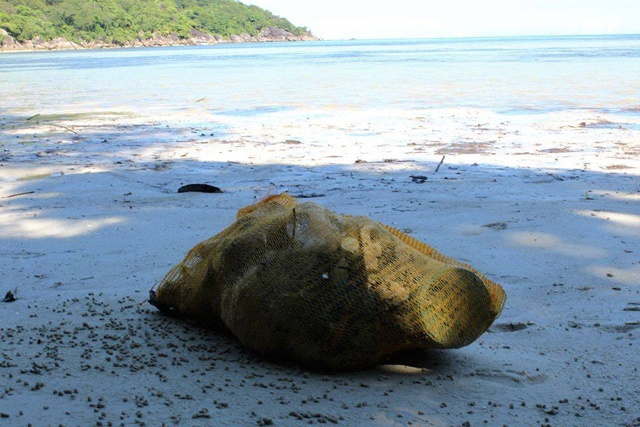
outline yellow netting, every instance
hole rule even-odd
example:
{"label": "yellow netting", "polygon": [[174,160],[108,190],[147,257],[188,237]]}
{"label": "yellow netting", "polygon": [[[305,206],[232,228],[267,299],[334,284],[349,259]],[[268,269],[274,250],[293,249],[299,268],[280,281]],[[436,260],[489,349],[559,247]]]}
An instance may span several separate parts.
{"label": "yellow netting", "polygon": [[502,288],[467,265],[446,257],[427,245],[393,228],[364,217],[342,216],[311,202],[301,203],[284,193],[239,210],[237,221],[217,235],[197,245],[161,281],[152,302],[162,310],[215,326],[228,328],[248,348],[270,355],[282,356],[319,367],[354,368],[374,364],[386,355],[410,348],[456,348],[469,344],[487,329],[502,310],[506,297]]}

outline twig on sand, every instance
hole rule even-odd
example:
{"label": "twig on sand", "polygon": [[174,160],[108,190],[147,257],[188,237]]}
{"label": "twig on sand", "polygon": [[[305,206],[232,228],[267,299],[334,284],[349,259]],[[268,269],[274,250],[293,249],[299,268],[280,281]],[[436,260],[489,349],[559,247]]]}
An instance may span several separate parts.
{"label": "twig on sand", "polygon": [[78,133],[72,129],[71,129],[68,127],[61,125],[51,124],[51,126],[54,126],[62,128],[75,134],[78,135]]}
{"label": "twig on sand", "polygon": [[[62,125],[50,124],[50,126],[60,127],[77,135],[77,132],[70,128]],[[30,121],[41,116],[40,112],[26,119],[26,121]]]}
{"label": "twig on sand", "polygon": [[34,191],[28,191],[30,192],[25,192],[14,194],[8,196],[4,196],[3,199],[6,199],[20,196],[24,195],[33,194],[36,192]]}
{"label": "twig on sand", "polygon": [[298,194],[294,196],[297,198],[316,198],[325,197],[325,194],[311,193],[307,193],[309,194]]}
{"label": "twig on sand", "polygon": [[445,158],[444,154],[441,160],[435,170],[434,174],[438,172],[443,163],[445,159]]}

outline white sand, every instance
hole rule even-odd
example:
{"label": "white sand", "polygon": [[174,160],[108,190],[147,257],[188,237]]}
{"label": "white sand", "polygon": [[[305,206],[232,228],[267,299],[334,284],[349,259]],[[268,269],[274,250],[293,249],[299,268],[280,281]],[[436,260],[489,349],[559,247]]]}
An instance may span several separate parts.
{"label": "white sand", "polygon": [[[460,109],[404,112],[326,110],[241,117],[215,116],[199,110],[156,116],[93,114],[72,116],[0,117],[0,295],[17,288],[17,302],[0,303],[0,426],[175,425],[293,425],[325,423],[347,425],[563,425],[640,425],[640,119],[583,111],[524,116],[496,115],[485,111]],[[145,302],[150,287],[195,244],[232,223],[236,210],[265,195],[284,191],[302,196],[342,213],[362,214],[405,230],[449,255],[468,262],[505,287],[508,297],[505,309],[490,331],[466,349],[407,353],[373,369],[347,373],[318,373],[251,354],[232,338],[166,317]],[[181,184],[208,183],[223,188],[224,194],[175,193]]]}

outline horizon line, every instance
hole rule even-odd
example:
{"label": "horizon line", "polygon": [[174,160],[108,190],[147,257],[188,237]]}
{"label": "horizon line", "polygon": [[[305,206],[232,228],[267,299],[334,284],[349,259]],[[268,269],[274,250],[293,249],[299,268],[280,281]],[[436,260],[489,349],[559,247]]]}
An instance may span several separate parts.
{"label": "horizon line", "polygon": [[475,35],[431,36],[381,37],[350,37],[328,38],[317,37],[312,31],[312,35],[322,41],[350,41],[373,40],[412,40],[421,39],[426,40],[431,39],[435,40],[442,39],[501,39],[524,38],[546,38],[569,37],[608,37],[633,36],[640,37],[640,32],[636,33],[600,33],[558,34],[532,34],[510,35]]}

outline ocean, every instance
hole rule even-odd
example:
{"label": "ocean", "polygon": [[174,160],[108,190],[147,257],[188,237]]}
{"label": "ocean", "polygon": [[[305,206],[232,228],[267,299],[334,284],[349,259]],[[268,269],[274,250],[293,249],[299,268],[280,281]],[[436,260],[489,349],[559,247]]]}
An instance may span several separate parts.
{"label": "ocean", "polygon": [[143,111],[150,114],[177,112],[197,106],[215,115],[252,117],[286,111],[346,109],[355,110],[382,109],[411,110],[458,108],[480,108],[503,114],[533,114],[576,109],[583,109],[619,114],[640,114],[640,35],[589,36],[328,41],[250,44],[225,44],[209,46],[5,53],[0,55],[0,114],[22,115],[82,111]]}

